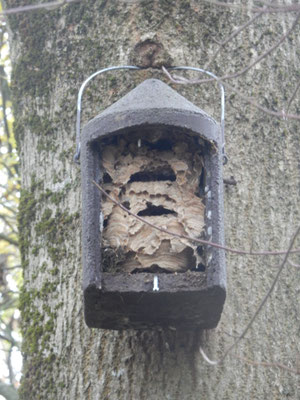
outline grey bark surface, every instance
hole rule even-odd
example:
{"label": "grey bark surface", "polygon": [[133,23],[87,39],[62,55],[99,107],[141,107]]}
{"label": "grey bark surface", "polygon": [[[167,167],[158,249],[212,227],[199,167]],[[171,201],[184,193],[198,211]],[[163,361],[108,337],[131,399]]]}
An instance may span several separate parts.
{"label": "grey bark surface", "polygon": [[[208,365],[199,352],[200,343],[211,359],[219,359],[247,324],[272,282],[282,258],[239,256],[227,252],[228,293],[221,321],[216,329],[204,332],[147,331],[143,332],[129,331],[114,332],[87,328],[84,321],[81,281],[81,205],[80,170],[73,162],[75,142],[76,97],[81,83],[95,70],[112,65],[133,64],[158,66],[165,65],[189,65],[203,67],[218,46],[215,41],[222,41],[249,18],[247,10],[224,8],[197,1],[101,1],[96,0],[66,5],[55,10],[16,15],[9,18],[13,64],[12,82],[15,108],[15,129],[21,158],[22,186],[20,213],[20,236],[24,277],[24,286],[20,300],[23,322],[24,376],[20,392],[21,399],[177,400],[220,399],[296,399],[300,397],[299,375],[276,367],[251,365],[242,359],[260,362],[281,363],[293,369],[299,369],[299,287],[300,270],[287,265],[274,292],[246,337],[220,367]],[[290,239],[299,224],[300,160],[299,123],[275,119],[242,102],[237,95],[227,94],[226,130],[227,152],[230,160],[224,169],[224,178],[234,176],[238,185],[225,187],[225,222],[226,242],[229,247],[259,250],[286,249]],[[299,79],[299,25],[277,51],[234,82],[239,90],[271,109],[284,109]],[[239,70],[273,44],[292,24],[295,15],[266,15],[226,46],[210,68],[219,76]],[[140,72],[114,73],[96,79],[90,84],[83,101],[83,124],[88,121],[145,79],[152,77],[167,80],[157,69],[147,69]],[[217,88],[213,83],[202,86],[173,87],[217,120],[219,115],[219,97]],[[300,113],[299,94],[293,103],[291,111]],[[8,0],[6,7],[18,6],[17,0]],[[293,256],[294,262],[299,262],[299,256]]]}

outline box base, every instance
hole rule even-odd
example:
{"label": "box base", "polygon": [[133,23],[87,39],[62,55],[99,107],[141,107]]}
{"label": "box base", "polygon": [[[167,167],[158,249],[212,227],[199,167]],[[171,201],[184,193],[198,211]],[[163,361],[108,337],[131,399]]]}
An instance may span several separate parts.
{"label": "box base", "polygon": [[225,289],[218,286],[205,287],[206,277],[201,277],[201,273],[194,272],[179,274],[157,274],[159,291],[153,291],[153,280],[155,275],[150,273],[142,273],[133,275],[125,274],[116,274],[102,273],[102,288],[91,285],[84,290],[85,313],[85,319],[88,326],[96,328],[120,330],[125,329],[151,329],[164,328],[185,330],[202,329],[210,329],[216,327],[219,321],[225,299]]}

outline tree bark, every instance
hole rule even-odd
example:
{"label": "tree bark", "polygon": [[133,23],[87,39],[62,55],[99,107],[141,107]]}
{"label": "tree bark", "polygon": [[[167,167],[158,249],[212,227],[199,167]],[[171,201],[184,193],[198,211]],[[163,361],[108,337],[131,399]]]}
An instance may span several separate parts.
{"label": "tree bark", "polygon": [[[250,361],[279,363],[299,372],[299,309],[298,305],[300,269],[287,265],[275,290],[247,335],[221,365],[210,366],[199,353],[200,344],[211,359],[220,359],[249,321],[272,282],[281,259],[277,257],[240,256],[227,252],[228,285],[226,302],[221,321],[216,329],[204,332],[152,331],[107,331],[87,328],[84,321],[81,281],[81,201],[80,168],[73,163],[75,140],[76,97],[81,84],[90,74],[103,67],[114,65],[140,65],[148,68],[139,72],[116,72],[94,79],[85,93],[83,104],[83,124],[89,120],[145,79],[153,77],[168,81],[160,70],[161,66],[189,65],[203,68],[223,40],[251,17],[252,1],[243,9],[217,6],[204,2],[180,0],[174,1],[120,1],[91,0],[67,4],[54,10],[23,13],[9,17],[13,66],[12,83],[14,98],[15,131],[21,159],[22,181],[19,221],[24,282],[20,302],[23,334],[24,374],[20,392],[20,399],[37,399],[168,400],[299,398],[299,374],[274,366],[253,365]],[[225,222],[226,242],[229,247],[259,250],[286,250],[299,222],[300,160],[299,129],[296,122],[272,117],[247,104],[238,95],[227,91],[226,146],[229,162],[224,168],[224,178],[234,177],[237,185],[225,185]],[[281,110],[285,108],[299,78],[299,25],[277,50],[246,73],[230,83],[245,95],[253,97],[266,108]],[[274,44],[294,22],[295,14],[263,14],[253,25],[226,44],[210,67],[211,71],[220,76],[239,71]],[[171,86],[215,118],[219,120],[219,96],[217,84],[212,83],[204,85]],[[300,114],[299,93],[289,110]],[[17,0],[6,0],[6,8],[19,6]],[[292,260],[299,263],[299,256],[292,256]],[[184,75],[198,79],[196,74]],[[295,247],[300,248],[299,239]]]}

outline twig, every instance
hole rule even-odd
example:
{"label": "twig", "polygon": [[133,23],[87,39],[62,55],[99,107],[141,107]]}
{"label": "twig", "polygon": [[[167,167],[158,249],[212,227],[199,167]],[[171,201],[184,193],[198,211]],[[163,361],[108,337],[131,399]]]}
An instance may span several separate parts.
{"label": "twig", "polygon": [[[257,252],[253,251],[247,251],[239,249],[235,249],[215,243],[197,238],[193,238],[187,235],[178,234],[157,226],[151,223],[145,219],[135,214],[129,210],[111,196],[98,184],[94,180],[92,182],[100,191],[103,194],[116,205],[124,211],[135,218],[139,220],[145,224],[150,226],[154,229],[172,236],[191,241],[204,245],[206,245],[221,249],[233,253],[243,255],[261,256],[278,255],[286,255],[287,251],[262,251]],[[300,253],[300,249],[296,249],[292,251],[288,251],[290,253]]]}
{"label": "twig", "polygon": [[294,29],[300,18],[300,12],[297,13],[297,14],[294,22],[288,31],[283,35],[282,36],[279,41],[278,41],[260,56],[257,58],[251,63],[242,70],[236,73],[229,75],[219,78],[223,80],[235,78],[240,76],[248,71],[254,66],[261,61],[266,57],[284,42],[289,35]]}
{"label": "twig", "polygon": [[[287,114],[284,112],[273,111],[262,106],[257,103],[251,98],[242,94],[242,93],[226,82],[222,81],[220,77],[218,79],[222,84],[235,93],[245,101],[260,110],[267,114],[283,120],[287,119],[300,120],[300,115],[294,114]],[[170,80],[172,82],[176,84],[184,84],[182,85],[190,84],[194,84],[210,82],[212,81],[208,80],[190,80],[183,77],[180,77],[176,75],[172,76],[165,67],[162,67],[162,70],[165,74]]]}
{"label": "twig", "polygon": [[[8,148],[8,152],[11,153],[12,151],[12,146],[10,142],[11,133],[9,127],[7,117],[7,100],[9,100],[9,98],[8,91],[9,91],[7,79],[1,79],[1,83],[0,81],[1,86],[0,90],[1,90],[2,105],[2,109],[4,130],[6,134],[7,138]],[[5,73],[4,68],[2,65],[0,68],[1,73]],[[1,39],[1,44],[2,42],[2,37]]]}
{"label": "twig", "polygon": [[[16,223],[15,222],[15,218],[8,215],[4,215],[0,214],[0,219],[3,220],[3,221],[10,229],[12,233],[17,234],[17,232],[14,228],[13,223]],[[7,219],[12,219],[13,221],[14,222],[12,223]]]}
{"label": "twig", "polygon": [[[1,207],[6,209],[14,215],[17,215],[17,211],[13,209],[13,207],[6,205],[8,204],[3,204],[2,202]],[[14,194],[13,191],[13,190],[9,193],[5,193],[5,196],[12,194]]]}
{"label": "twig", "polygon": [[235,93],[242,99],[256,108],[269,115],[281,119],[285,120],[288,119],[296,120],[300,120],[300,115],[296,114],[290,114],[286,113],[283,111],[274,111],[266,108],[257,103],[256,102],[256,101],[249,97],[244,95],[238,90],[236,89],[232,86],[227,83],[222,82],[224,86],[228,87],[227,88]]}
{"label": "twig", "polygon": [[8,337],[3,334],[0,334],[0,339],[3,340],[7,341],[13,345],[14,346],[16,345],[16,341],[12,338],[14,337]]}
{"label": "twig", "polygon": [[285,255],[281,265],[275,277],[271,286],[262,301],[260,305],[247,325],[243,332],[237,340],[225,353],[222,359],[223,361],[227,355],[243,338],[251,327],[254,321],[262,309],[273,291],[278,280],[284,268],[296,239],[300,231],[300,227],[298,227],[290,243],[288,250]]}
{"label": "twig", "polygon": [[[261,7],[254,7],[249,10],[253,12],[275,13],[282,13],[300,11],[300,6],[296,4],[290,5],[276,4],[269,3],[264,1],[259,2],[268,7],[263,8]],[[224,8],[239,9],[246,11],[250,9],[242,5],[239,5],[231,3],[227,3],[215,0],[203,0],[207,3],[209,3],[212,5],[224,7]]]}
{"label": "twig", "polygon": [[270,13],[282,13],[299,12],[300,10],[300,6],[295,4],[293,5],[289,5],[283,6],[285,5],[277,6],[276,8],[272,6],[273,7],[258,8],[254,8],[250,11],[257,12]]}
{"label": "twig", "polygon": [[290,106],[296,96],[298,89],[299,91],[300,83],[300,79],[289,101],[287,107],[286,113],[288,113]]}
{"label": "twig", "polygon": [[17,246],[18,246],[18,242],[17,241],[2,233],[0,233],[0,240],[3,240],[7,242],[12,245]]}
{"label": "twig", "polygon": [[82,1],[80,0],[63,0],[61,1],[56,1],[39,4],[23,6],[18,7],[5,10],[4,9],[1,13],[0,11],[0,16],[8,15],[26,12],[39,10],[44,9],[49,9],[59,7],[69,3],[78,2]]}
{"label": "twig", "polygon": [[[205,359],[208,359],[210,364],[214,365],[220,364],[225,360],[228,355],[238,344],[245,336],[253,324],[258,315],[261,311],[274,289],[284,268],[292,251],[292,248],[298,235],[300,231],[300,225],[296,231],[291,240],[288,250],[285,255],[280,267],[276,274],[271,286],[261,302],[259,306],[249,322],[241,334],[238,338],[225,352],[221,359],[217,361],[212,361],[205,355]],[[200,353],[205,354],[202,348],[200,346]]]}
{"label": "twig", "polygon": [[[13,267],[8,267],[2,268],[2,271],[8,271],[17,270],[15,269],[20,270],[22,268],[21,265],[17,265]],[[16,254],[10,253],[11,255],[15,255]]]}
{"label": "twig", "polygon": [[296,375],[300,375],[300,370],[298,369],[294,369],[286,366],[280,363],[276,362],[272,363],[273,362],[259,362],[247,359],[247,358],[236,356],[236,358],[248,364],[256,366],[273,367],[283,369],[296,374]]}
{"label": "twig", "polygon": [[[228,332],[223,329],[220,329],[220,332],[224,333],[226,335],[235,339],[236,339],[238,338],[238,334],[232,334]],[[245,338],[246,341],[247,339],[250,343],[250,339],[249,338]]]}
{"label": "twig", "polygon": [[12,167],[15,167],[15,163],[14,165],[7,165],[7,163],[3,160],[1,158],[0,162],[0,166],[1,164],[6,170],[8,174],[9,178],[14,177],[15,174],[14,173],[12,170]]}
{"label": "twig", "polygon": [[215,0],[203,0],[207,3],[211,3],[209,4],[219,6],[226,8],[234,9],[240,9],[248,11],[248,8],[242,5],[235,4],[231,3],[227,3]]}
{"label": "twig", "polygon": [[[13,371],[12,362],[12,352],[14,345],[11,343],[9,351],[6,358],[6,362],[9,373],[9,379],[11,384],[14,384],[15,382],[15,375]],[[9,329],[10,333],[10,336],[12,336],[11,333],[13,329],[14,316],[13,318],[13,316],[11,317],[6,329]]]}
{"label": "twig", "polygon": [[271,2],[264,0],[258,0],[258,3],[260,3],[265,6],[268,7],[275,8],[275,9],[279,7],[282,7],[282,5],[278,3],[277,4],[275,0],[275,2]]}
{"label": "twig", "polygon": [[289,259],[288,264],[295,268],[300,269],[300,265],[292,262],[292,260],[291,262]]}
{"label": "twig", "polygon": [[223,47],[230,41],[246,28],[249,26],[264,13],[262,12],[260,12],[253,17],[243,25],[233,32],[226,40],[222,41],[219,45],[219,47],[215,52],[207,64],[205,64],[204,69],[207,69],[215,59]]}
{"label": "twig", "polygon": [[[253,324],[258,315],[261,311],[273,291],[283,269],[288,260],[289,255],[293,253],[292,248],[297,237],[300,231],[300,227],[299,226],[291,241],[288,249],[285,255],[282,263],[274,279],[270,288],[267,293],[264,297],[258,308],[242,333],[237,339],[225,352],[223,356],[220,360],[215,361],[210,359],[206,354],[201,346],[200,346],[199,350],[202,356],[209,364],[214,366],[222,363],[228,355],[238,344],[245,336]],[[93,183],[100,191],[103,194],[112,201],[112,202],[130,215],[134,216],[135,218],[157,230],[172,235],[172,236],[182,238],[193,241],[198,242],[202,244],[208,244],[211,246],[221,248],[228,251],[241,254],[245,254],[245,252],[239,250],[239,251],[213,243],[198,239],[192,238],[188,236],[178,234],[157,226],[149,222],[143,218],[135,214],[129,210],[111,196],[99,185],[94,181],[92,181]],[[286,369],[289,367],[280,366]],[[253,255],[253,252],[249,253],[246,253]],[[275,365],[279,367],[281,364]],[[265,254],[265,252],[259,254]]]}
{"label": "twig", "polygon": [[[282,42],[286,40],[286,39],[289,35],[294,29],[300,18],[300,12],[298,12],[294,22],[290,28],[285,34],[281,36],[280,40],[278,41],[271,47],[257,58],[251,63],[249,64],[244,68],[242,70],[235,73],[222,76],[217,80],[221,81],[224,85],[223,81],[228,79],[232,79],[240,76],[244,74],[248,71],[254,66],[261,61],[270,54],[274,50],[282,44]],[[197,83],[198,84],[215,81],[215,79],[213,78],[205,78],[207,79],[195,80],[190,80],[190,83],[194,83],[193,84]],[[181,82],[177,81],[176,83],[180,83],[182,84],[186,83],[184,78]]]}

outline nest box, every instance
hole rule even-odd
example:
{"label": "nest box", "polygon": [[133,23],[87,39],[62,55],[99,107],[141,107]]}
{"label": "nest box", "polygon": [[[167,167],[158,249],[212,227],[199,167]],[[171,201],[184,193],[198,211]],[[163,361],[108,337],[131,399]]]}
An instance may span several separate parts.
{"label": "nest box", "polygon": [[[209,116],[164,83],[153,78],[142,83],[87,124],[83,129],[81,153],[82,188],[82,206],[83,280],[85,319],[88,326],[106,329],[148,329],[160,327],[181,329],[212,328],[216,326],[220,318],[226,294],[225,259],[223,250],[188,239],[202,239],[223,245],[223,214],[222,146],[219,125]],[[93,181],[99,184],[116,202],[113,202],[97,188]]]}

